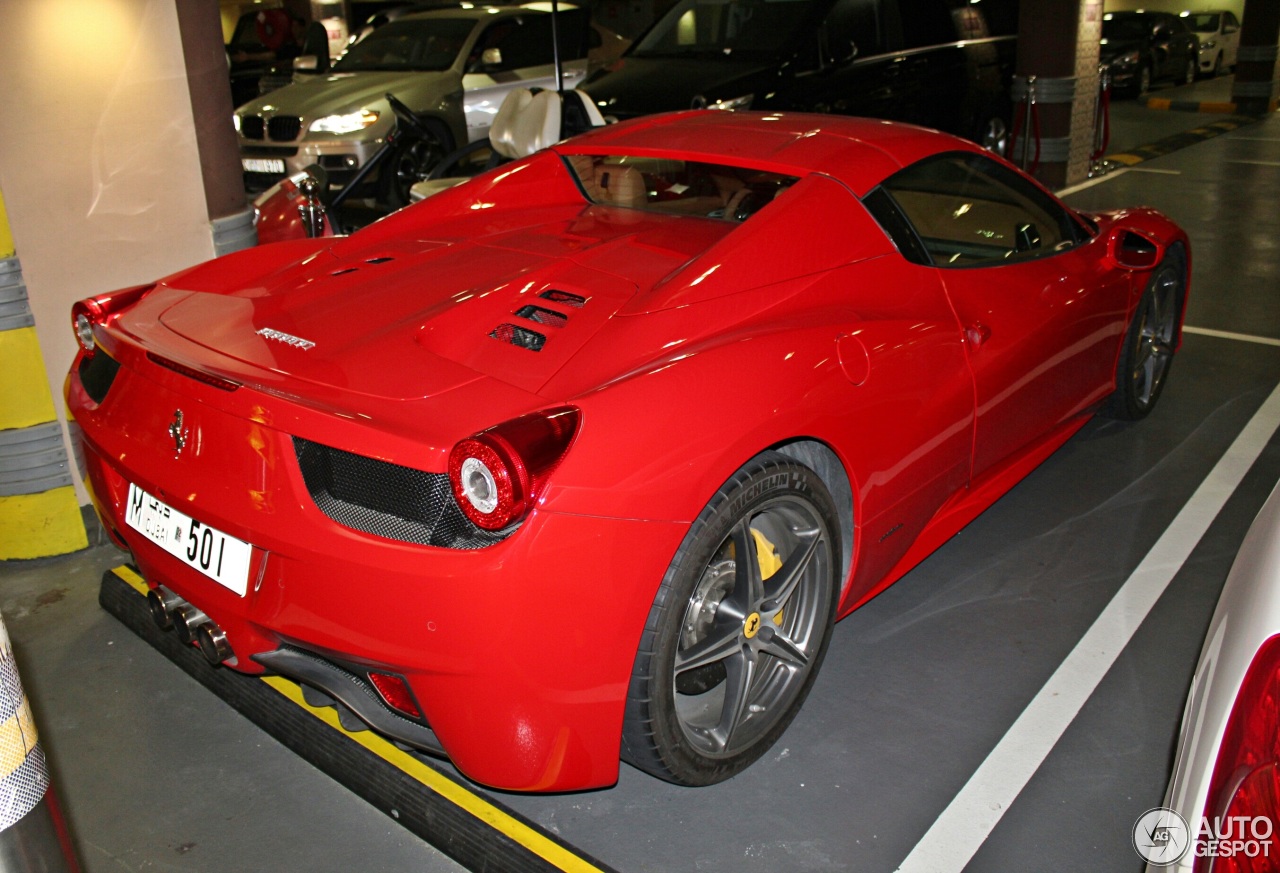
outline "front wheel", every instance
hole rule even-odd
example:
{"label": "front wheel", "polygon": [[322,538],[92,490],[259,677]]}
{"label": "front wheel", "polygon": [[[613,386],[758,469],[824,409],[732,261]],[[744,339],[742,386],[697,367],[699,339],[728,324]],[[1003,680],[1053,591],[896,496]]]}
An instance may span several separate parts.
{"label": "front wheel", "polygon": [[1178,335],[1178,326],[1185,289],[1186,272],[1185,261],[1180,249],[1175,248],[1170,251],[1155,269],[1139,302],[1124,340],[1117,371],[1117,387],[1107,410],[1112,417],[1124,420],[1136,420],[1146,417],[1154,407],[1164,387],[1171,366]]}
{"label": "front wheel", "polygon": [[837,514],[832,498],[814,472],[772,451],[753,459],[725,483],[696,519],[664,577],[646,623],[629,688],[622,746],[623,759],[660,778],[683,785],[707,785],[727,779],[749,766],[775,742],[798,712],[824,657],[835,612],[840,562]]}
{"label": "front wheel", "polygon": [[1198,70],[1198,62],[1197,58],[1194,54],[1188,61],[1184,77],[1184,84],[1190,85],[1196,82]]}

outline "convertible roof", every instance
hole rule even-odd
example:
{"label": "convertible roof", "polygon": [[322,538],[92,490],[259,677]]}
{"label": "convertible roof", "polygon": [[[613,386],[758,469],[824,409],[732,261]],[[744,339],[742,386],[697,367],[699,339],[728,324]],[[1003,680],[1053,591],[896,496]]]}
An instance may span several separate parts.
{"label": "convertible roof", "polygon": [[769,113],[713,110],[694,110],[647,117],[599,128],[554,147],[562,154],[618,154],[689,159],[749,167],[792,175],[820,172],[836,178],[860,196],[900,168],[934,153],[961,150],[978,151],[979,147],[965,140],[921,127],[880,120],[797,113]]}

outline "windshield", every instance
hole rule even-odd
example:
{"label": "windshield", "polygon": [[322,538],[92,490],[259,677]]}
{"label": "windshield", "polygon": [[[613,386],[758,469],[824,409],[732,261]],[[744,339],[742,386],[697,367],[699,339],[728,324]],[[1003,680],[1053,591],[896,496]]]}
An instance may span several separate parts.
{"label": "windshield", "polygon": [[810,20],[815,9],[829,5],[825,0],[680,0],[634,47],[631,55],[641,57],[674,57],[704,55],[763,58],[774,58],[792,44],[800,29]]}
{"label": "windshield", "polygon": [[449,68],[454,62],[475,25],[474,20],[433,18],[401,20],[389,23],[371,32],[366,38],[352,46],[334,66],[335,71],[343,72],[366,71],[440,71]]}
{"label": "windshield", "polygon": [[1149,25],[1145,19],[1138,17],[1106,17],[1103,22],[1102,35],[1104,39],[1124,41],[1131,40],[1140,40],[1146,38],[1149,33]]}
{"label": "windshield", "polygon": [[1201,13],[1199,14],[1193,14],[1187,17],[1188,23],[1192,30],[1202,33],[1216,33],[1219,28],[1220,13]]}

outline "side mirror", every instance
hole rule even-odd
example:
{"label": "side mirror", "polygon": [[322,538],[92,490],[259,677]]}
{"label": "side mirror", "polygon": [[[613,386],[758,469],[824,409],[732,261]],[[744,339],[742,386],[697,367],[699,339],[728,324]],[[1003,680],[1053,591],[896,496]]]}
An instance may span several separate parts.
{"label": "side mirror", "polygon": [[501,49],[496,47],[491,47],[483,51],[481,57],[481,64],[486,67],[498,67],[502,65],[503,59]]}
{"label": "side mirror", "polygon": [[1164,248],[1160,243],[1137,232],[1123,228],[1117,228],[1111,235],[1108,241],[1108,257],[1115,265],[1126,270],[1145,270],[1150,269],[1160,262],[1164,254]]}
{"label": "side mirror", "polygon": [[311,55],[301,55],[293,59],[292,66],[295,71],[308,72],[316,72],[319,67],[319,60],[317,56]]}
{"label": "side mirror", "polygon": [[829,65],[834,66],[841,66],[850,63],[858,57],[859,51],[857,44],[854,40],[850,39],[846,44],[837,43],[831,47],[830,56],[828,60]]}

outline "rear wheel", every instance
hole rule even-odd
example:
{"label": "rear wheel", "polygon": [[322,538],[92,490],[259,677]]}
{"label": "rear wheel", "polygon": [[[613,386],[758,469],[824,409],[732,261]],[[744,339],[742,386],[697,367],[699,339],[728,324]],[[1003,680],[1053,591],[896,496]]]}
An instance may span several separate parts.
{"label": "rear wheel", "polygon": [[1184,76],[1184,84],[1192,84],[1196,81],[1198,70],[1198,61],[1196,56],[1192,55],[1188,60]]}
{"label": "rear wheel", "polygon": [[1154,271],[1140,300],[1126,335],[1117,370],[1117,387],[1107,410],[1112,417],[1125,420],[1137,420],[1145,417],[1155,405],[1163,389],[1171,366],[1178,335],[1178,325],[1185,289],[1186,268],[1181,249],[1170,250]]}
{"label": "rear wheel", "polygon": [[777,453],[765,453],[747,464],[723,485],[695,521],[665,575],[648,618],[633,671],[623,732],[623,758],[657,777],[685,785],[707,785],[734,776],[760,757],[778,738],[797,713],[817,673],[829,640],[838,591],[839,544],[836,509],[817,474]]}

